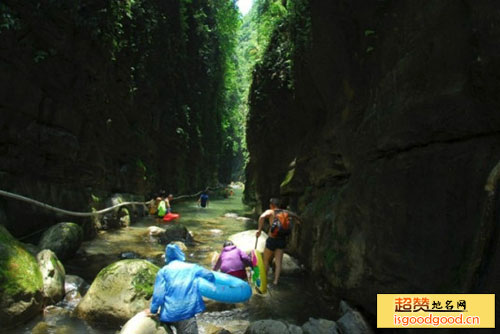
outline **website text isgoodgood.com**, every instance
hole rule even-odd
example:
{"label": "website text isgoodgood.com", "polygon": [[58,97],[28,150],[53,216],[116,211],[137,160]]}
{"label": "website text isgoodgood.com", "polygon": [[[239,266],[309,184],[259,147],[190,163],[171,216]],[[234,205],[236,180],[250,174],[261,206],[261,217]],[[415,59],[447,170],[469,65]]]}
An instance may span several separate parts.
{"label": "website text isgoodgood.com", "polygon": [[466,326],[471,325],[476,325],[476,326],[480,324],[480,316],[465,316],[461,314],[457,316],[433,315],[432,313],[425,316],[401,316],[394,314],[394,325],[399,326],[410,326],[427,325],[431,325],[436,327],[440,326],[461,325]]}

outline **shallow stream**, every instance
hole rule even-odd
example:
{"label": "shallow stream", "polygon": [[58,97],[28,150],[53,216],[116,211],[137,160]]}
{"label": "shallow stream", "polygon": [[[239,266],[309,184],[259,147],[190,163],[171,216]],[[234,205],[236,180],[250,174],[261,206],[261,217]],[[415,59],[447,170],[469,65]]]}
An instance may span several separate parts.
{"label": "shallow stream", "polygon": [[[198,321],[201,334],[214,332],[223,327],[233,333],[244,333],[249,322],[261,319],[281,319],[300,326],[310,317],[334,320],[335,314],[334,305],[329,305],[320,298],[321,294],[307,274],[297,276],[281,276],[279,285],[265,295],[253,295],[247,303],[232,305],[217,303],[207,303],[207,311],[198,316]],[[234,189],[234,195],[227,198],[211,199],[209,207],[204,209],[198,207],[195,200],[178,203],[173,203],[173,211],[182,214],[178,222],[188,228],[194,235],[195,243],[187,246],[186,261],[198,263],[208,268],[211,266],[211,258],[214,251],[220,251],[224,241],[232,234],[251,229],[255,229],[257,225],[255,221],[245,218],[246,211],[241,201],[242,189]],[[67,274],[79,275],[90,283],[100,270],[107,265],[123,258],[141,258],[148,259],[161,267],[165,246],[151,240],[147,228],[152,225],[160,225],[152,217],[144,217],[128,228],[110,231],[101,231],[95,239],[83,243],[76,257],[64,263]],[[45,314],[16,329],[7,331],[6,334],[34,333],[39,334],[60,334],[67,333],[90,334],[109,334],[119,332],[119,328],[110,329],[94,328],[79,319],[71,317],[68,312],[43,312]]]}

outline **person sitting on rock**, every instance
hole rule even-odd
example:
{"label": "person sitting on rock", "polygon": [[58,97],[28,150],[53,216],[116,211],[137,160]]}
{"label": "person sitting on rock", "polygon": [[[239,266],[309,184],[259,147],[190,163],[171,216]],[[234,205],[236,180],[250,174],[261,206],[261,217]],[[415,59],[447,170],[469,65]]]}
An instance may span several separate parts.
{"label": "person sitting on rock", "polygon": [[178,334],[198,334],[198,328],[195,315],[204,311],[205,307],[203,300],[198,288],[198,278],[201,277],[211,282],[215,281],[214,273],[196,264],[184,262],[186,257],[177,244],[168,244],[165,253],[165,257],[166,265],[157,272],[150,309],[145,310],[146,315],[151,316],[156,314],[160,310],[160,321],[176,328]]}
{"label": "person sitting on rock", "polygon": [[227,241],[223,243],[223,248],[215,265],[213,269],[216,271],[220,269],[222,273],[223,272],[228,274],[239,278],[246,281],[247,280],[246,267],[251,267],[252,265],[251,261],[249,257],[245,252],[238,248],[231,241]]}

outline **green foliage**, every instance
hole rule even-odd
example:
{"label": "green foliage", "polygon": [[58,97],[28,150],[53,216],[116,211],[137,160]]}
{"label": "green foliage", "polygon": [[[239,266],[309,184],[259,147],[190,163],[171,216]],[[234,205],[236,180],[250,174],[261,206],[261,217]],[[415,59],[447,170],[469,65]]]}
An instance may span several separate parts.
{"label": "green foliage", "polygon": [[[240,20],[240,25],[237,38],[238,42],[233,54],[229,59],[227,66],[225,83],[226,87],[226,123],[223,124],[224,134],[226,138],[225,151],[227,156],[238,162],[235,169],[238,173],[233,173],[233,179],[239,179],[243,177],[241,172],[248,161],[248,153],[246,145],[246,121],[249,109],[248,102],[248,97],[254,69],[257,65],[262,63],[266,51],[274,31],[295,15],[301,15],[295,7],[293,14],[281,0],[255,0],[252,8],[248,14]],[[285,83],[289,77],[292,63],[289,47],[280,47],[276,52],[281,53],[282,62],[287,69],[279,73]]]}
{"label": "green foliage", "polygon": [[99,197],[93,194],[91,194],[91,198],[94,203],[99,203],[101,200]]}
{"label": "green foliage", "polygon": [[5,4],[1,2],[0,3],[0,34],[5,30],[18,30],[21,28],[20,21],[16,14],[10,7]]}
{"label": "green foliage", "polygon": [[[113,154],[113,161],[99,167],[114,169],[116,165],[130,167],[128,171],[124,169],[126,182],[117,182],[118,177],[106,176],[112,187],[128,187],[132,177],[134,190],[147,192],[164,188],[175,193],[197,190],[220,181],[227,182],[241,169],[246,155],[245,140],[246,99],[255,55],[250,63],[241,60],[238,53],[240,39],[239,30],[243,23],[233,0],[196,1],[192,0],[136,0],[28,1],[18,2],[10,0],[6,2],[0,1],[0,33],[8,38],[7,45],[30,63],[40,86],[47,86],[43,79],[57,67],[74,72],[64,74],[78,79],[75,87],[65,87],[69,95],[86,102],[64,107],[89,119],[89,132],[97,131],[101,124],[106,124],[106,144],[118,142],[124,147]],[[283,15],[283,5],[273,5],[269,11],[274,16]],[[259,34],[261,41],[270,28],[265,28]],[[98,119],[94,110],[99,110],[103,119]],[[101,145],[100,139],[95,136],[96,145]]]}
{"label": "green foliage", "polygon": [[32,294],[41,291],[43,287],[42,275],[38,267],[37,260],[27,251],[23,245],[13,238],[10,234],[4,227],[0,225],[0,292],[5,295],[5,298],[24,293]]}

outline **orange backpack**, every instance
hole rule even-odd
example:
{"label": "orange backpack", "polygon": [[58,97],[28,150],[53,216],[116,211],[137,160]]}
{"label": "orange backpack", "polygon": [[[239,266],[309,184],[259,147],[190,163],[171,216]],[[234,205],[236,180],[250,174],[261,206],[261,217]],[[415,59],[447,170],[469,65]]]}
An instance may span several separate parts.
{"label": "orange backpack", "polygon": [[291,220],[288,214],[285,210],[274,210],[274,214],[273,221],[269,233],[271,237],[275,238],[279,237],[282,238],[287,236],[291,233],[292,225]]}

